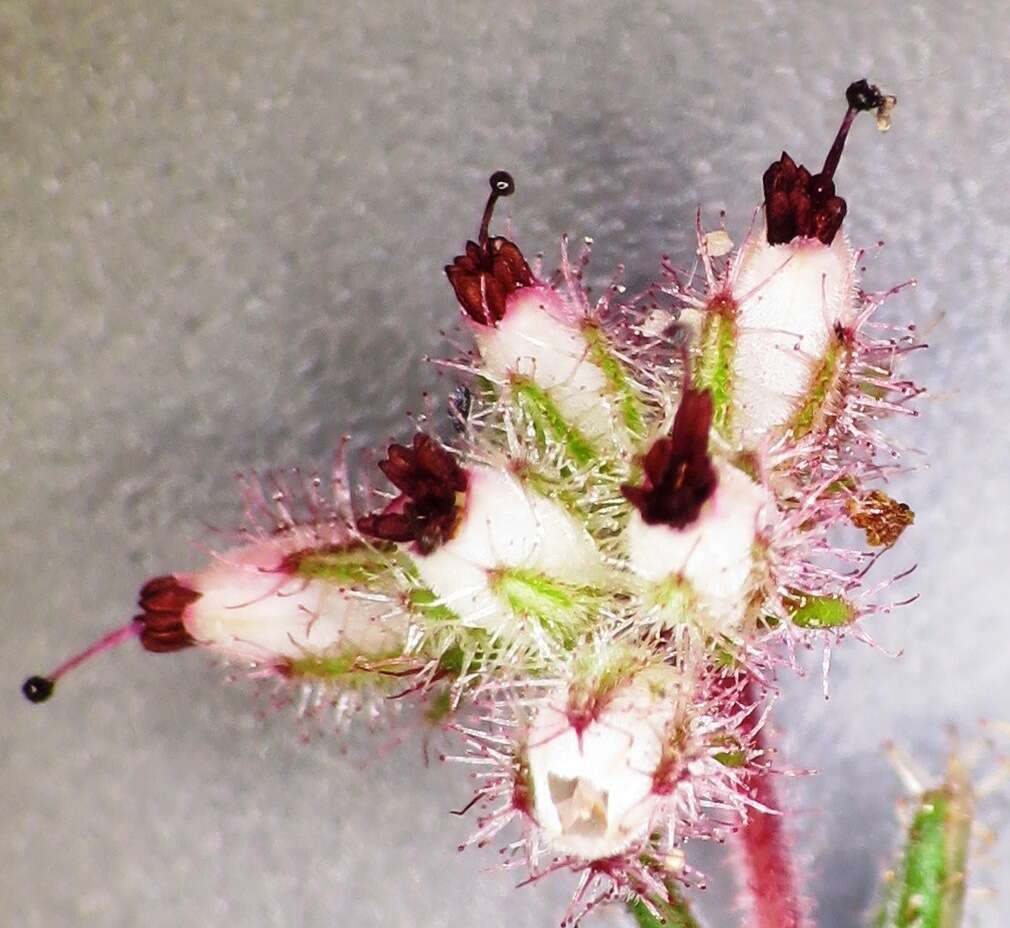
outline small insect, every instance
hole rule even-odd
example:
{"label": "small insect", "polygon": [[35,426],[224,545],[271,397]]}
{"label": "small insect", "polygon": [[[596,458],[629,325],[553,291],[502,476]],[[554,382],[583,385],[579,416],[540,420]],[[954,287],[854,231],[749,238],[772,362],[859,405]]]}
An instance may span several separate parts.
{"label": "small insect", "polygon": [[466,385],[459,385],[451,393],[447,403],[449,415],[454,429],[459,433],[465,433],[472,405],[472,393]]}

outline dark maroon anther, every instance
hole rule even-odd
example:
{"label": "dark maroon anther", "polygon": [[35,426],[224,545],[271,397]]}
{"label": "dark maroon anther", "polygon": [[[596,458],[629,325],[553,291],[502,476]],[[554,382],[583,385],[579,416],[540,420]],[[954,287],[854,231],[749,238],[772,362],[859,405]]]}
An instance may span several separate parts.
{"label": "dark maroon anther", "polygon": [[516,290],[534,283],[533,275],[519,248],[505,237],[489,237],[489,227],[495,204],[500,197],[513,195],[515,188],[513,178],[506,171],[497,171],[489,179],[491,190],[482,218],[477,242],[467,241],[464,255],[455,256],[452,264],[445,267],[445,272],[463,310],[475,321],[483,325],[494,326],[504,315],[506,298]]}
{"label": "dark maroon anther", "polygon": [[820,173],[812,175],[802,165],[798,167],[786,152],[768,168],[763,177],[768,242],[772,245],[788,243],[797,237],[815,239],[830,245],[841,226],[846,213],[846,201],[835,194],[833,178],[842,154],[847,136],[856,115],[860,112],[883,107],[887,100],[877,87],[860,80],[850,85],[846,92],[848,108]]}
{"label": "dark maroon anther", "polygon": [[200,597],[199,593],[187,587],[174,576],[169,575],[150,579],[141,589],[138,602],[142,612],[133,619],[141,626],[140,639],[145,649],[153,652],[164,653],[183,649],[196,643],[184,626],[182,615],[186,608]]}
{"label": "dark maroon anther", "polygon": [[394,486],[400,491],[400,495],[385,512],[367,515],[358,519],[357,526],[363,534],[386,541],[403,542],[414,541],[420,553],[427,554],[452,537],[462,510],[461,495],[467,490],[467,477],[452,455],[429,435],[415,434],[411,447],[395,444],[389,446],[386,457],[378,466]]}
{"label": "dark maroon anther", "polygon": [[712,398],[710,392],[687,389],[676,414],[670,436],[658,439],[649,450],[644,461],[644,481],[641,487],[622,485],[622,493],[639,511],[644,521],[649,525],[664,524],[677,529],[685,528],[697,519],[703,505],[717,488],[718,476],[707,450],[713,413]]}

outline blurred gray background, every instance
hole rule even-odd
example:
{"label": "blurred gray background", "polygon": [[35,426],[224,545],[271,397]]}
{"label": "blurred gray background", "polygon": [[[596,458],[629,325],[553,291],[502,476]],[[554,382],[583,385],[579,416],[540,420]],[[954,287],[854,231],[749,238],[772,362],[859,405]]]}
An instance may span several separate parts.
{"label": "blurred gray background", "polygon": [[[738,240],[760,196],[760,173],[781,149],[818,164],[841,116],[843,87],[864,75],[900,97],[891,134],[858,123],[838,177],[855,243],[887,242],[867,272],[871,288],[917,276],[920,284],[887,304],[889,319],[916,319],[933,347],[912,368],[933,390],[919,420],[896,428],[930,463],[894,488],[919,514],[886,568],[920,567],[898,592],[922,591],[921,601],[868,627],[900,660],[850,641],[836,654],[830,702],[822,700],[816,654],[805,679],[788,679],[777,719],[787,760],[823,773],[793,782],[794,827],[823,928],[860,924],[892,847],[900,787],[880,748],[893,738],[934,771],[942,767],[951,722],[971,737],[981,716],[1010,718],[1008,591],[1008,384],[1010,37],[1005,3],[753,2],[362,3],[297,0],[8,0],[0,6],[0,168],[3,416],[0,437],[0,920],[11,926],[438,926],[555,924],[569,889],[564,878],[516,891],[512,875],[482,873],[496,854],[454,851],[471,824],[447,814],[470,795],[462,770],[423,761],[419,743],[364,735],[303,743],[288,717],[260,717],[246,687],[221,685],[223,673],[200,653],[160,659],[132,646],[93,662],[42,708],[21,700],[20,682],[129,616],[139,584],[151,574],[198,565],[207,524],[233,524],[237,514],[235,470],[325,462],[343,431],[377,441],[404,432],[425,388],[443,397],[450,385],[420,358],[443,351],[456,308],[440,268],[474,231],[492,169],[512,170],[519,193],[505,205],[524,249],[556,260],[559,233],[595,236],[594,280],[625,260],[632,286],[655,277],[661,252],[689,261],[697,203],[713,222],[722,207]],[[982,813],[1000,836],[977,865],[972,885],[999,891],[970,899],[971,926],[1007,925],[1010,861],[1005,790]],[[699,902],[714,928],[738,924],[720,853],[701,853],[713,881]],[[624,924],[614,912],[588,924]]]}

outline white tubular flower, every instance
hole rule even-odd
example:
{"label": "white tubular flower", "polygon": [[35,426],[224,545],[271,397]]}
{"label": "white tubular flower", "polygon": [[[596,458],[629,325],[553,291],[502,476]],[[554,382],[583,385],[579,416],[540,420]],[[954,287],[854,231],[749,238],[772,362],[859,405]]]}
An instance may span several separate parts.
{"label": "white tubular flower", "polygon": [[553,695],[540,707],[528,733],[526,757],[533,794],[533,816],[551,850],[586,860],[614,857],[647,838],[661,798],[654,790],[654,778],[665,756],[665,748],[676,703],[666,691],[677,685],[672,671],[658,670],[641,674],[587,710],[567,687]]}
{"label": "white tubular flower", "polygon": [[633,513],[627,531],[627,555],[630,569],[655,584],[671,584],[671,592],[685,586],[688,598],[703,608],[690,616],[712,634],[730,634],[739,628],[746,618],[750,595],[754,587],[755,551],[762,514],[769,501],[767,491],[734,466],[719,462],[715,467],[718,480],[717,487],[692,522],[680,528],[665,524],[648,524],[638,510]]}
{"label": "white tubular flower", "polygon": [[601,443],[623,445],[641,432],[640,398],[623,361],[608,345],[600,327],[590,319],[583,294],[576,295],[570,276],[568,299],[549,284],[537,279],[516,244],[501,236],[489,236],[489,224],[497,198],[514,193],[512,176],[500,171],[490,177],[491,192],[482,219],[477,242],[467,241],[465,252],[444,268],[463,312],[473,330],[481,359],[481,373],[502,385],[508,402],[533,423],[536,430],[567,446],[568,454],[581,464],[590,463]]}
{"label": "white tubular flower", "polygon": [[517,619],[508,593],[516,583],[522,583],[533,592],[556,583],[580,588],[598,582],[602,569],[601,558],[588,532],[563,507],[527,489],[513,473],[488,467],[468,468],[465,502],[453,535],[428,554],[414,553],[414,561],[420,578],[465,625],[484,629],[494,634],[506,632]]}
{"label": "white tubular flower", "polygon": [[795,424],[796,417],[811,398],[817,376],[837,341],[836,330],[850,326],[855,316],[857,305],[853,274],[854,257],[843,235],[838,233],[829,245],[816,239],[798,238],[788,243],[770,245],[764,229],[746,245],[734,290],[742,295],[736,314],[737,338],[733,361],[734,405],[732,419],[738,438],[745,447],[754,447],[764,436]]}
{"label": "white tubular flower", "polygon": [[286,551],[275,543],[265,542],[226,553],[201,572],[178,578],[200,596],[181,614],[184,627],[198,643],[235,657],[274,662],[282,658],[294,663],[310,657],[343,655],[379,658],[403,653],[408,620],[381,597],[364,597],[343,584],[325,579],[327,567],[334,571],[341,558],[352,559],[355,551]]}
{"label": "white tubular flower", "polygon": [[705,301],[696,300],[679,285],[674,288],[688,304],[705,311],[695,369],[697,384],[715,392],[717,429],[728,439],[750,449],[774,441],[789,431],[796,440],[829,422],[851,361],[852,334],[861,308],[855,280],[856,257],[841,232],[847,204],[835,191],[834,177],[852,121],[859,112],[893,105],[878,89],[861,80],[847,88],[847,112],[820,171],[813,174],[784,152],[764,173],[764,224],[744,245],[724,278],[716,276],[705,236],[698,238],[709,287]]}

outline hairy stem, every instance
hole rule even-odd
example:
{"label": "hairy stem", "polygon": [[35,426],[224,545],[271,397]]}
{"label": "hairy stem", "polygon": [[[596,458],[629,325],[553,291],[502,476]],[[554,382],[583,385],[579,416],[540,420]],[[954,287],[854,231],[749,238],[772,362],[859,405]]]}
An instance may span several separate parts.
{"label": "hairy stem", "polygon": [[[745,922],[748,928],[810,928],[811,922],[805,915],[806,908],[798,893],[796,872],[783,816],[751,809],[746,823],[736,835],[739,877],[746,888],[749,914]],[[760,805],[772,809],[780,809],[771,773],[758,773],[750,776],[748,786],[750,795]],[[754,747],[765,750],[767,744],[764,730],[753,733]],[[745,691],[745,702],[753,703],[753,683],[749,683]]]}

